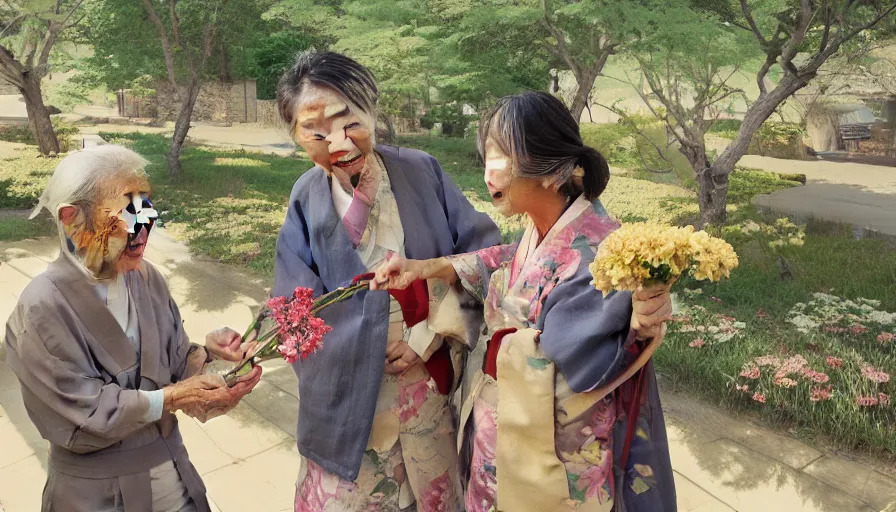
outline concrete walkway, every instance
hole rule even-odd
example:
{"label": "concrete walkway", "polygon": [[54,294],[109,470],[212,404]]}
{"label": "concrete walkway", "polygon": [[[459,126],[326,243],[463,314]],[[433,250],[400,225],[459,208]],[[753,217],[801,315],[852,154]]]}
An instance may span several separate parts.
{"label": "concrete walkway", "polygon": [[805,174],[807,178],[806,185],[754,197],[754,204],[803,220],[814,218],[851,224],[890,235],[896,236],[896,167],[879,166],[848,162],[833,162],[817,160],[807,161],[784,160],[747,154],[739,163],[741,167],[756,168],[776,172]]}
{"label": "concrete walkway", "polygon": [[[664,399],[680,511],[758,511],[879,512],[896,500],[896,480],[869,466],[821,452],[792,439],[750,424],[747,420],[681,395],[666,393]],[[216,511],[226,512],[291,510],[295,480],[300,461],[293,438],[298,409],[297,386],[293,371],[283,363],[266,364],[263,381],[232,413],[203,424],[181,415],[181,426],[190,454],[205,481]],[[235,268],[193,257],[186,247],[156,230],[145,254],[169,277],[171,290],[180,307],[188,334],[200,342],[210,330],[226,325],[241,330],[251,319],[252,311],[266,295],[265,283],[242,274]],[[0,509],[9,512],[32,512],[38,510],[46,469],[47,446],[26,416],[16,378],[4,363],[0,363]],[[0,244],[0,317],[7,319],[22,289],[56,257],[55,239]]]}

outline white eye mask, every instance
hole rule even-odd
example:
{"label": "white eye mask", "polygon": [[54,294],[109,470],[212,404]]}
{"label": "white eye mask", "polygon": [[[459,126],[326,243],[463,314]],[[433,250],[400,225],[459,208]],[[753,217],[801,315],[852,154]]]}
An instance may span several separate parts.
{"label": "white eye mask", "polygon": [[159,215],[146,195],[138,193],[132,195],[131,202],[126,208],[122,210],[119,216],[128,226],[129,239],[139,234],[141,227],[145,226],[149,232]]}

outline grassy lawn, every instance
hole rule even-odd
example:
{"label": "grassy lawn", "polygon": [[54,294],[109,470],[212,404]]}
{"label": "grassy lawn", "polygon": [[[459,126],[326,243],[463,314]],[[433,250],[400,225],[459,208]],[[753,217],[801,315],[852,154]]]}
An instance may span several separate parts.
{"label": "grassy lawn", "polygon": [[[768,247],[768,239],[741,229],[746,221],[773,223],[775,219],[762,217],[750,203],[753,196],[796,185],[774,174],[740,169],[731,176],[729,225],[715,230],[735,246],[742,263],[730,280],[710,286],[686,281],[677,287],[681,311],[656,359],[667,384],[727,405],[748,409],[799,434],[843,447],[870,449],[896,459],[896,406],[885,397],[896,395],[896,383],[888,378],[896,369],[896,314],[896,297],[891,290],[896,278],[896,247],[890,238],[855,239],[851,229],[831,224],[809,222],[802,246]],[[190,146],[182,154],[185,176],[176,183],[169,182],[165,164],[166,140],[159,135],[103,134],[107,140],[128,145],[148,159],[156,205],[169,232],[189,242],[191,247],[214,259],[247,267],[266,277],[271,275],[276,235],[285,212],[289,191],[299,175],[313,165],[307,160]],[[684,224],[696,218],[697,208],[694,191],[659,178],[660,184],[627,175],[614,175],[602,199],[609,211],[624,221],[652,220]],[[434,155],[478,208],[494,215],[484,187],[473,141],[420,136],[403,138],[399,144],[424,150]],[[31,206],[57,161],[24,157],[0,163],[0,179],[4,183],[0,206],[22,210]],[[0,216],[0,238],[35,236],[34,227],[18,216]],[[519,219],[498,219],[508,240],[523,227]],[[615,168],[632,160],[622,147],[611,161]]]}

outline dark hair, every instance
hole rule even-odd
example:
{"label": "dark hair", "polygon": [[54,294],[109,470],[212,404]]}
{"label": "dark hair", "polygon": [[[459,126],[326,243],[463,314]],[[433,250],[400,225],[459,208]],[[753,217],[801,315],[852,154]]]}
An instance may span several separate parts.
{"label": "dark hair", "polygon": [[309,50],[298,55],[294,64],[279,80],[276,97],[277,105],[281,119],[290,127],[290,132],[294,129],[296,105],[307,83],[332,88],[366,113],[375,115],[378,98],[378,91],[373,74],[365,67],[356,61],[344,55],[333,52],[320,52]]}
{"label": "dark hair", "polygon": [[[587,200],[595,200],[605,189],[610,176],[607,160],[596,150],[583,144],[578,124],[563,103],[552,95],[542,92],[525,92],[520,94],[504,97],[480,120],[478,147],[481,157],[485,160],[486,142],[490,139],[512,160],[515,172],[524,177],[539,178],[558,175],[562,180],[560,192],[574,198],[582,193]],[[580,183],[572,177],[577,166],[585,171]]]}

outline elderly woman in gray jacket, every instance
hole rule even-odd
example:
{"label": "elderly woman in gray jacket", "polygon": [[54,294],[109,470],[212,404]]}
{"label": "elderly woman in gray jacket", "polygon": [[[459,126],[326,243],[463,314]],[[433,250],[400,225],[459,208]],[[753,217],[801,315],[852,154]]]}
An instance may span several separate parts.
{"label": "elderly woman in gray jacket", "polygon": [[110,145],[87,149],[67,156],[57,167],[33,215],[45,207],[57,220],[61,249],[60,257],[26,287],[6,326],[6,360],[20,381],[24,403],[34,424],[50,444],[47,481],[43,496],[42,512],[198,512],[210,510],[202,480],[189,459],[173,413],[178,410],[203,420],[229,411],[259,381],[260,368],[229,389],[220,376],[202,375],[203,365],[215,358],[238,360],[243,356],[240,336],[231,330],[215,331],[208,336],[204,347],[189,342],[177,307],[160,272],[142,257],[156,214],[149,200],[150,186],[142,171],[145,161],[127,148]]}

